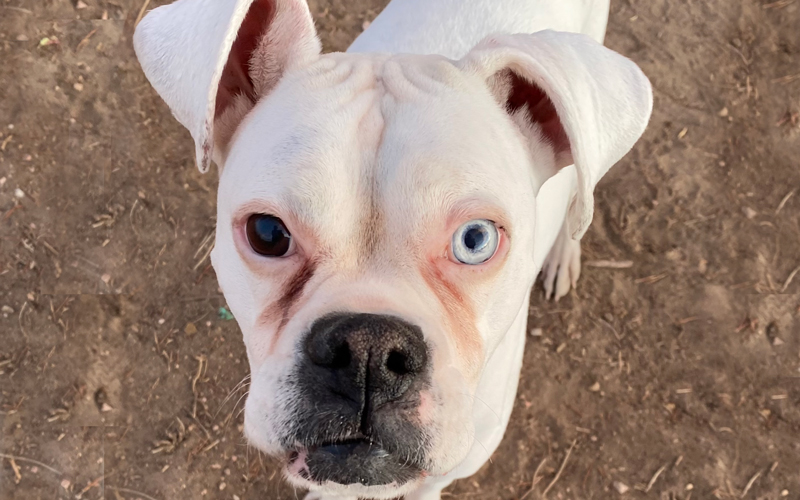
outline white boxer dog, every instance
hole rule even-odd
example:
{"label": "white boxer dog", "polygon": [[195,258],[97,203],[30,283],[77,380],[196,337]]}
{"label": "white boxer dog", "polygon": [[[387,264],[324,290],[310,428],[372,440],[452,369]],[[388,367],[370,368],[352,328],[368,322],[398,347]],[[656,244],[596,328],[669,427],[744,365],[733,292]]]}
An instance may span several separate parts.
{"label": "white boxer dog", "polygon": [[546,295],[562,296],[574,285],[580,270],[579,240],[593,217],[593,187],[642,135],[653,107],[650,83],[633,62],[602,46],[609,0],[394,0],[345,53],[323,54],[305,0],[181,0],[150,12],[137,27],[133,43],[146,76],[195,140],[198,167],[206,172],[212,159],[220,169],[216,242],[211,258],[224,295],[243,332],[252,375],[245,411],[245,435],[252,445],[284,460],[287,480],[319,499],[376,498],[438,499],[445,485],[476,472],[500,443],[513,406],[523,353],[530,291],[544,265]]}

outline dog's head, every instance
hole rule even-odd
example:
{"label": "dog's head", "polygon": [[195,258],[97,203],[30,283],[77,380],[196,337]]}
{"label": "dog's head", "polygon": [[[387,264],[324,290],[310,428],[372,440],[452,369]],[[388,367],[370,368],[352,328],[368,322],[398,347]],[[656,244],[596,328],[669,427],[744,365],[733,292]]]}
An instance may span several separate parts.
{"label": "dog's head", "polygon": [[637,140],[649,117],[651,98],[648,81],[633,63],[581,35],[551,32],[491,37],[456,62],[439,56],[368,54],[322,54],[307,7],[301,0],[181,0],[150,12],[136,29],[135,48],[149,79],[196,141],[198,166],[205,171],[212,157],[220,167],[216,246],[211,257],[224,294],[244,334],[252,375],[245,415],[246,436],[255,447],[286,459],[286,474],[296,485],[360,495],[394,498],[426,476],[444,474],[455,467],[473,446],[472,403],[485,363],[524,307],[537,271],[533,256],[537,191],[546,180],[567,165],[575,164],[579,184],[567,216],[573,236],[580,236],[592,218],[593,185]]}

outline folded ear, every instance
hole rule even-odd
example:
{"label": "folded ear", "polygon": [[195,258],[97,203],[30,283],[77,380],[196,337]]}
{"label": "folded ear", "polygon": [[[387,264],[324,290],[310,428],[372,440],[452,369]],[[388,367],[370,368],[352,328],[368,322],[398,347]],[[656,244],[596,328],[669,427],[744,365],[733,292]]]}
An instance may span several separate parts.
{"label": "folded ear", "polygon": [[201,172],[207,171],[212,157],[219,164],[238,125],[257,100],[271,91],[286,70],[307,64],[318,57],[321,49],[307,5],[304,0],[178,0],[171,4],[157,8],[147,14],[137,27],[134,36],[134,48],[147,78],[168,105],[179,122],[189,130],[196,143],[196,161]]}
{"label": "folded ear", "polygon": [[541,183],[564,167],[574,163],[577,171],[578,189],[576,198],[571,201],[567,220],[570,233],[575,240],[584,234],[593,217],[593,189],[602,176],[625,154],[629,151],[644,131],[652,110],[652,93],[649,81],[632,61],[608,49],[585,35],[548,31],[533,34],[493,36],[484,40],[457,63],[463,69],[483,77],[498,100],[530,140],[543,139],[554,149],[556,168],[542,176]]}

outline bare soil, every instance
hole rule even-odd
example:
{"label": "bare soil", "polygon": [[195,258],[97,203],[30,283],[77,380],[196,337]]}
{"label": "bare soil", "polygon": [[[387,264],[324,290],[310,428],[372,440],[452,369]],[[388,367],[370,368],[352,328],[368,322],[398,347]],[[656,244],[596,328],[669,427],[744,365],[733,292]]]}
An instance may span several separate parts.
{"label": "bare soil", "polygon": [[[545,303],[539,290],[530,309],[530,333],[516,407],[504,443],[478,475],[451,486],[449,498],[513,499],[541,497],[547,487],[550,499],[656,498],[665,499],[800,498],[800,54],[800,0],[614,0],[606,44],[637,61],[654,83],[655,109],[650,127],[636,147],[598,186],[596,218],[584,242],[584,271],[577,290],[558,303]],[[275,464],[247,447],[241,435],[241,407],[248,368],[237,325],[219,313],[224,304],[207,257],[214,225],[215,176],[196,172],[191,140],[145,80],[131,49],[131,34],[145,0],[0,0],[0,454],[0,499],[295,499],[302,495],[283,483]],[[386,0],[314,0],[311,4],[326,50],[342,50],[382,8]]]}

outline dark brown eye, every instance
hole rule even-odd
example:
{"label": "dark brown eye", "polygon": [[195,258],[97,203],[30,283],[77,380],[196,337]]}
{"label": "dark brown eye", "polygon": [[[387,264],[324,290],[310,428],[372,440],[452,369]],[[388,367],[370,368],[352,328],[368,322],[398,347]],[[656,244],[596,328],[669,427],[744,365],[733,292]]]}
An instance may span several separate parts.
{"label": "dark brown eye", "polygon": [[246,230],[248,241],[252,249],[257,253],[264,256],[273,257],[280,257],[286,255],[290,249],[292,237],[288,230],[280,219],[272,215],[260,214],[253,214],[247,219]]}

